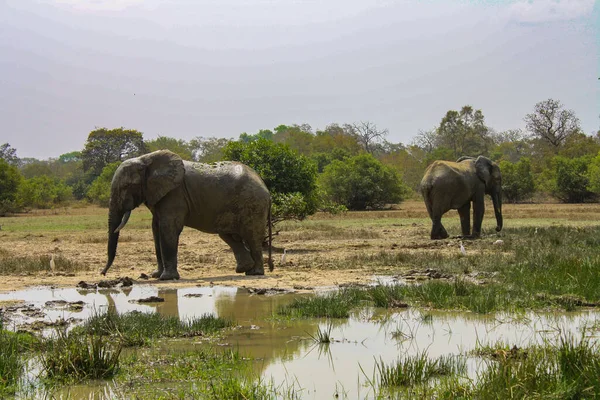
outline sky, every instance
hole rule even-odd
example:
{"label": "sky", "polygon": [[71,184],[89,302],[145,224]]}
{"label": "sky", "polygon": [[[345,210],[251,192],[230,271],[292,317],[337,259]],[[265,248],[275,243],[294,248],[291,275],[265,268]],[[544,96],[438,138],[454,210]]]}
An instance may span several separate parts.
{"label": "sky", "polygon": [[19,156],[45,159],[83,148],[89,132],[97,127],[138,129],[148,141],[162,135],[188,140],[198,136],[236,138],[243,132],[251,133],[285,124],[310,124],[315,131],[328,125],[368,121],[389,130],[387,141],[409,143],[420,130],[433,129],[447,111],[469,105],[484,112],[487,125],[498,131],[524,127],[523,117],[539,102],[554,97],[578,115],[584,133],[591,134],[600,129],[600,0],[476,0],[117,0],[0,0],[0,144],[9,142]]}

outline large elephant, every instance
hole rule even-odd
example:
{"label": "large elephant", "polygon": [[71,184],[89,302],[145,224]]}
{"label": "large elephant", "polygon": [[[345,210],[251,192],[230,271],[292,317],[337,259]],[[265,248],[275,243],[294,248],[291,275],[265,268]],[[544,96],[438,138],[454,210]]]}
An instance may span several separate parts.
{"label": "large elephant", "polygon": [[[432,222],[431,239],[443,239],[449,236],[441,222],[442,215],[452,209],[458,210],[461,222],[462,235],[467,238],[478,238],[481,234],[481,227],[485,209],[484,202],[484,195],[488,193],[492,197],[497,224],[496,231],[501,231],[503,225],[502,210],[502,187],[500,167],[486,157],[480,156],[476,158],[470,157],[460,157],[457,162],[441,161],[434,161],[426,170],[420,186],[427,210]],[[473,230],[471,236],[470,217],[471,201],[473,205]]]}
{"label": "large elephant", "polygon": [[144,202],[152,214],[152,228],[158,267],[152,276],[162,280],[179,279],[177,268],[177,256],[179,237],[184,225],[204,232],[218,234],[232,249],[237,262],[236,272],[248,275],[264,275],[262,246],[267,226],[269,227],[269,266],[272,271],[271,246],[270,193],[259,175],[249,167],[237,162],[222,162],[207,164],[185,161],[171,151],[159,150],[139,157],[126,160],[118,167],[112,180],[108,222],[108,260],[102,274],[106,273],[115,259],[120,230],[125,226],[132,210]]}

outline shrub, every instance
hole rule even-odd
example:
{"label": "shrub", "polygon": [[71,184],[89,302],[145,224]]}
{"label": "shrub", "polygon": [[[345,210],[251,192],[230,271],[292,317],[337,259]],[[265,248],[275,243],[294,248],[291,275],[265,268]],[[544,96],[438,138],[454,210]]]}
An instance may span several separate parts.
{"label": "shrub", "polygon": [[560,200],[566,203],[580,203],[591,198],[593,194],[588,189],[589,182],[588,169],[588,164],[591,162],[590,157],[582,157],[569,159],[561,156],[556,156],[552,161],[552,170],[554,178],[552,194]]}
{"label": "shrub", "polygon": [[400,202],[407,190],[404,186],[395,170],[383,164],[369,154],[362,154],[342,161],[334,160],[325,169],[320,178],[320,183],[328,198],[335,203],[341,204],[352,210],[364,210],[368,208],[377,209],[383,208],[387,204]]}
{"label": "shrub", "polygon": [[66,202],[72,198],[72,189],[60,180],[43,175],[33,178],[24,180],[19,189],[18,199],[20,204],[25,207],[40,208],[40,209],[51,208],[56,205]]}
{"label": "shrub", "polygon": [[87,196],[89,200],[103,207],[108,207],[110,197],[111,185],[112,179],[116,170],[121,163],[120,161],[106,165],[103,169],[99,177],[94,180],[87,192]]}
{"label": "shrub", "polygon": [[509,202],[516,203],[528,199],[534,193],[535,187],[529,159],[524,158],[516,163],[512,163],[508,161],[502,161],[499,166],[502,172],[502,188],[504,196]]}
{"label": "shrub", "polygon": [[224,149],[224,156],[225,160],[239,161],[253,168],[262,178],[271,193],[273,202],[272,215],[273,221],[279,221],[287,219],[296,219],[301,220],[317,211],[319,204],[316,181],[317,171],[316,166],[312,160],[295,152],[286,145],[260,138],[249,142],[233,141],[228,143]]}
{"label": "shrub", "polygon": [[4,216],[7,212],[13,212],[18,210],[17,204],[16,202],[19,189],[22,182],[22,177],[17,168],[0,158],[0,216]]}

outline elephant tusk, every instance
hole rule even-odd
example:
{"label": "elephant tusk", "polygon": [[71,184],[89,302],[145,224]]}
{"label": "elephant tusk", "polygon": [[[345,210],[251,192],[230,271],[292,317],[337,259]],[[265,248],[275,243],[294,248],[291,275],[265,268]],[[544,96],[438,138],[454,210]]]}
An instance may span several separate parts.
{"label": "elephant tusk", "polygon": [[114,230],[114,233],[118,233],[126,224],[131,214],[131,211],[126,211],[119,226]]}

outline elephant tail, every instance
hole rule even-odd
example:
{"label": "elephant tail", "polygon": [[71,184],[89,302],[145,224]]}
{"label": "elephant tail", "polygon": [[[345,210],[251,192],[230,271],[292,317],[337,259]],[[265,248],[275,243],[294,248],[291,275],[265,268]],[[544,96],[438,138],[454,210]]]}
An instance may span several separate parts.
{"label": "elephant tail", "polygon": [[268,243],[268,263],[269,271],[272,272],[274,268],[274,264],[272,258],[272,223],[271,208],[271,204],[269,205],[268,218],[268,236],[269,234]]}

